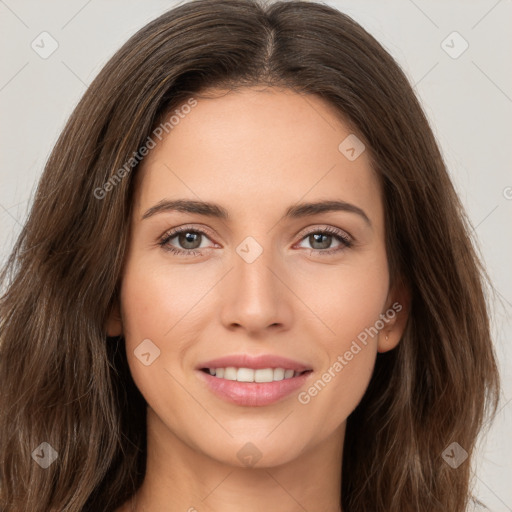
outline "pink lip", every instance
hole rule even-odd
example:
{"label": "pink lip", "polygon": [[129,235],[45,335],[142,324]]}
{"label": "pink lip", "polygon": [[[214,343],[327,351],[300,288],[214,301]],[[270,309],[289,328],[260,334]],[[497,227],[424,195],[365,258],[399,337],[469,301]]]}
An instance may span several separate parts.
{"label": "pink lip", "polygon": [[235,404],[242,406],[265,406],[277,402],[300,388],[310,376],[312,372],[305,373],[296,377],[268,383],[241,382],[228,380],[216,377],[200,370],[197,371],[199,378],[203,379],[211,391],[221,398]]}
{"label": "pink lip", "polygon": [[275,368],[292,369],[297,372],[304,372],[312,369],[310,366],[284,357],[268,354],[256,356],[245,354],[235,354],[203,362],[196,367],[199,378],[203,379],[211,391],[223,399],[241,406],[265,406],[281,400],[301,387],[308,378],[312,371],[287,379],[267,383],[241,382],[215,377],[201,370],[208,368],[224,368],[228,367],[260,369],[267,368]]}
{"label": "pink lip", "polygon": [[196,366],[196,369],[200,370],[204,368],[224,368],[229,367],[258,369],[269,368],[277,368],[292,369],[295,371],[300,372],[313,369],[311,367],[293,360],[279,356],[269,354],[257,356],[252,356],[245,354],[235,355],[227,356],[204,362]]}

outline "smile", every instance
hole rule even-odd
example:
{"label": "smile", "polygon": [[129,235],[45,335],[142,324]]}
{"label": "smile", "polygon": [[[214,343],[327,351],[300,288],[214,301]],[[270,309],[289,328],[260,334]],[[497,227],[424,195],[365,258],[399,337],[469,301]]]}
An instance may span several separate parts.
{"label": "smile", "polygon": [[237,406],[258,407],[275,404],[300,391],[310,379],[313,373],[311,369],[299,371],[280,367],[276,368],[263,368],[229,367],[202,368],[196,372],[208,392],[221,399]]}

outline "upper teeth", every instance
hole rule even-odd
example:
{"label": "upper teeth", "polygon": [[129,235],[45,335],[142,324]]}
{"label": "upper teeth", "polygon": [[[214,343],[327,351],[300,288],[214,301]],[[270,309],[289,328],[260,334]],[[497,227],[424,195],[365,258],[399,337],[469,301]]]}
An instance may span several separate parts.
{"label": "upper teeth", "polygon": [[214,376],[228,380],[235,380],[241,382],[257,382],[262,383],[278,381],[300,375],[300,372],[296,372],[292,369],[274,368],[257,369],[245,368],[225,367],[227,368],[209,368],[209,373]]}

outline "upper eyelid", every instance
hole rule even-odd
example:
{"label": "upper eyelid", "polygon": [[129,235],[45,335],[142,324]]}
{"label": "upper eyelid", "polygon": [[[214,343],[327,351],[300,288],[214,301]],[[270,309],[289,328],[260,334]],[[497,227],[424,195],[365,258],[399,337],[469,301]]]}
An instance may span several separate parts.
{"label": "upper eyelid", "polygon": [[184,225],[166,230],[160,238],[163,239],[176,236],[177,235],[184,231],[199,232],[208,236],[208,237],[212,237],[210,230],[204,227],[200,227],[189,225]]}
{"label": "upper eyelid", "polygon": [[328,225],[323,225],[325,226],[314,226],[310,228],[307,228],[307,231],[303,233],[303,237],[315,232],[327,231],[331,233],[331,234],[335,234],[332,232],[340,232],[346,235],[352,240],[353,240],[353,236],[347,231],[341,228],[336,227]]}

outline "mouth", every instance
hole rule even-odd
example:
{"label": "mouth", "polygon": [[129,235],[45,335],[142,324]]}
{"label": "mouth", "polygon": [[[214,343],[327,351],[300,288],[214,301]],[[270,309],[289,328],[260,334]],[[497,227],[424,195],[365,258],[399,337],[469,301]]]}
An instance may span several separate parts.
{"label": "mouth", "polygon": [[200,363],[196,368],[196,373],[209,392],[223,400],[239,406],[267,406],[285,399],[307,384],[313,373],[313,368],[305,364],[283,357],[269,354],[265,355],[253,356],[246,354],[236,354]]}

